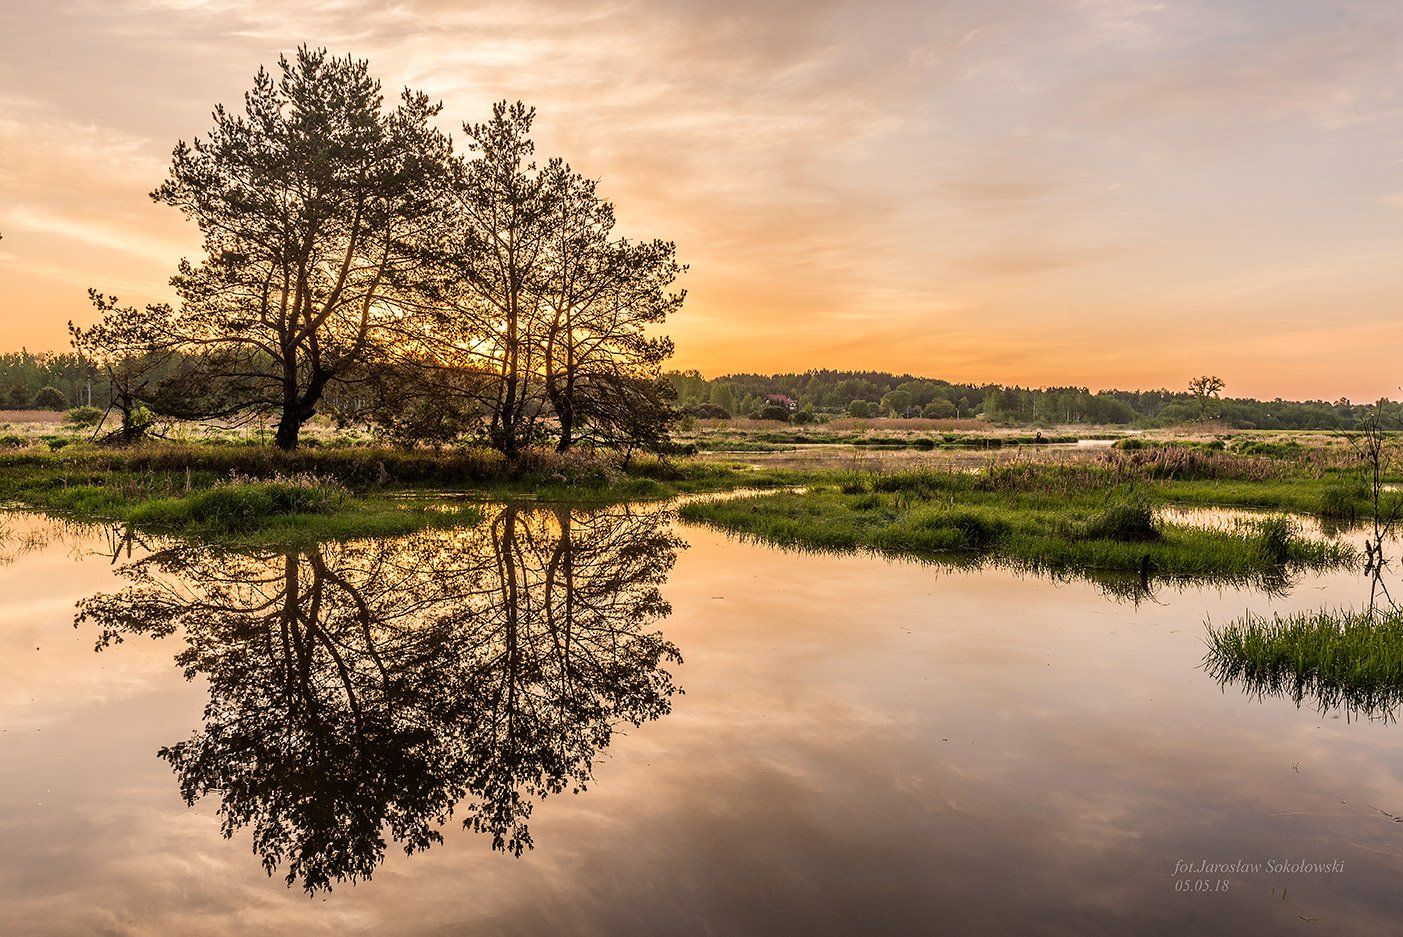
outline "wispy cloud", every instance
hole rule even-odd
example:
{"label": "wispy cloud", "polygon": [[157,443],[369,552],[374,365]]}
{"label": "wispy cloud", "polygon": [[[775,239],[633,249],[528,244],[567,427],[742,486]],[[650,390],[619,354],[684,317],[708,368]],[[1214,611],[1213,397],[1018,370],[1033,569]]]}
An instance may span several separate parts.
{"label": "wispy cloud", "polygon": [[[1235,315],[1309,316],[1293,283],[1257,271],[1326,267],[1344,257],[1362,258],[1351,279],[1312,278],[1312,302],[1360,302],[1355,282],[1403,293],[1403,274],[1382,257],[1395,242],[1403,152],[1403,8],[1374,0],[1323,6],[1311,0],[1006,0],[875,0],[676,0],[535,0],[465,4],[444,0],[326,0],[298,5],[257,0],[69,0],[64,5],[9,4],[0,17],[0,214],[12,267],[82,269],[130,280],[150,275],[149,295],[160,296],[168,269],[158,259],[193,238],[173,212],[145,202],[176,139],[200,133],[216,100],[235,105],[256,68],[305,40],[368,57],[391,89],[406,83],[446,99],[445,125],[482,118],[491,100],[520,97],[538,106],[540,147],[601,178],[631,234],[672,236],[691,265],[689,309],[672,325],[681,364],[715,371],[864,363],[956,377],[1023,380],[1043,366],[1027,336],[1067,336],[1045,354],[1066,378],[1094,384],[1122,372],[1096,340],[1129,318],[1148,339],[1142,355],[1166,374],[1191,355],[1225,373],[1270,375],[1272,355],[1247,348],[1210,349],[1158,323]],[[13,340],[53,344],[62,338],[59,292],[10,273],[0,277],[0,306],[37,309]],[[1359,370],[1341,357],[1334,365],[1340,391],[1361,392]],[[1254,286],[1225,300],[1225,282]]]}

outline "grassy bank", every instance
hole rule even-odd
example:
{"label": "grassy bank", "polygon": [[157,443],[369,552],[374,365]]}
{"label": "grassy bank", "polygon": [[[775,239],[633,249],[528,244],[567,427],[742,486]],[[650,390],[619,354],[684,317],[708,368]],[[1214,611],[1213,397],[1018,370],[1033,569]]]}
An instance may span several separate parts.
{"label": "grassy bank", "polygon": [[[399,534],[429,526],[471,522],[476,516],[470,500],[522,499],[599,503],[663,498],[688,493],[795,484],[801,477],[791,472],[758,470],[734,464],[637,458],[627,461],[608,455],[533,453],[511,465],[495,453],[479,450],[412,451],[369,447],[310,448],[288,453],[267,447],[158,444],[122,449],[72,446],[54,452],[35,448],[0,453],[0,503],[84,519],[129,522],[141,529],[252,541],[304,537],[317,539]],[[443,492],[467,493],[472,499],[448,501],[439,496]]]}
{"label": "grassy bank", "polygon": [[[302,529],[340,536],[395,532],[444,521],[442,491],[459,492],[483,500],[513,499],[605,503],[746,488],[809,487],[810,493],[689,507],[687,516],[776,542],[839,549],[863,547],[895,553],[985,551],[1046,568],[1153,569],[1165,575],[1238,574],[1266,564],[1252,531],[1225,534],[1163,525],[1137,535],[1094,535],[1097,516],[1120,504],[1222,505],[1318,514],[1349,521],[1367,512],[1367,491],[1335,451],[1285,458],[1182,446],[1138,447],[1075,460],[990,462],[978,470],[858,471],[851,456],[836,456],[834,462],[794,468],[698,458],[621,458],[611,454],[532,452],[514,463],[483,449],[407,450],[370,446],[311,446],[289,453],[265,446],[155,443],[120,450],[77,444],[52,450],[34,446],[0,453],[0,502],[83,518],[128,521],[155,530],[234,531],[240,536]],[[317,512],[283,507],[276,486],[297,478],[316,478],[345,492]],[[1292,538],[1292,552],[1277,563],[1334,561],[1300,538]],[[245,486],[267,483],[274,489],[247,488],[243,506],[231,510],[232,479]]]}
{"label": "grassy bank", "polygon": [[1237,682],[1251,695],[1281,695],[1300,703],[1308,697],[1323,709],[1339,706],[1371,716],[1391,716],[1403,698],[1403,614],[1395,612],[1374,615],[1364,611],[1318,611],[1268,618],[1251,615],[1220,628],[1209,628],[1206,668],[1219,682]]}

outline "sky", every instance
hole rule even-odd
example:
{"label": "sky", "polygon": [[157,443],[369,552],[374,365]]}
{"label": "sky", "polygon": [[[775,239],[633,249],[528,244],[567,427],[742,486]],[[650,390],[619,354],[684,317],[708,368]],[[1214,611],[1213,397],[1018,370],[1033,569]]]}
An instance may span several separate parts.
{"label": "sky", "polygon": [[667,328],[678,346],[674,364],[709,374],[859,367],[959,380],[1114,387],[1182,387],[1197,373],[1221,374],[1231,395],[1364,400],[1401,393],[1403,360],[1403,4],[1395,0],[866,0],[527,0],[481,3],[440,0],[0,0],[0,348],[62,349],[68,320],[89,321],[88,286],[136,303],[172,298],[166,282],[179,258],[199,250],[193,225],[147,195],[163,179],[173,145],[206,132],[214,104],[238,105],[256,70],[303,42],[366,58],[391,92],[406,84],[445,101],[444,128],[484,119],[496,99],[521,99],[537,108],[538,154],[564,156],[615,202],[624,233],[677,241],[689,301]]}

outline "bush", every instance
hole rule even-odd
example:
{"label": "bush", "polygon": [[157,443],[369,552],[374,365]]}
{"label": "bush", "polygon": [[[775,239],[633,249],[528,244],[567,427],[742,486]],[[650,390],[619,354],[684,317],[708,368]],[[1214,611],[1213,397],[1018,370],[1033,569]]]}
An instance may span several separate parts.
{"label": "bush", "polygon": [[690,408],[688,411],[691,415],[699,419],[706,419],[729,420],[731,416],[730,412],[718,405],[710,403],[703,403]]}
{"label": "bush", "polygon": [[869,404],[865,401],[861,400],[853,400],[848,407],[848,415],[855,418],[867,418],[870,414]]}
{"label": "bush", "polygon": [[32,403],[36,409],[49,410],[65,410],[68,406],[67,396],[60,390],[52,386],[45,386],[35,394]]}
{"label": "bush", "polygon": [[80,406],[68,410],[65,416],[65,422],[78,426],[87,427],[95,426],[102,420],[104,413],[100,408],[89,406]]}
{"label": "bush", "polygon": [[793,415],[793,422],[797,424],[809,424],[815,422],[816,418],[815,414],[809,410],[801,410]]}
{"label": "bush", "polygon": [[788,422],[790,418],[790,412],[785,406],[771,405],[766,405],[760,412],[760,419]]}

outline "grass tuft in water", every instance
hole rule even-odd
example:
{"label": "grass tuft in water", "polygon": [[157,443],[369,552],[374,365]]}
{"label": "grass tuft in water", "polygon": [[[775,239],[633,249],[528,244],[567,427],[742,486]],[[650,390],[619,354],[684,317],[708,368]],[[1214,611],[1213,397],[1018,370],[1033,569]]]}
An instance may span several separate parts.
{"label": "grass tuft in water", "polygon": [[1403,612],[1375,613],[1351,610],[1319,610],[1269,618],[1250,614],[1220,628],[1209,627],[1205,667],[1220,683],[1237,682],[1253,696],[1279,695],[1291,698],[1298,705],[1309,696],[1324,710],[1343,705],[1348,711],[1390,718],[1403,699]]}

